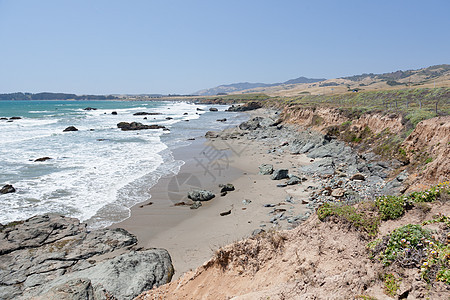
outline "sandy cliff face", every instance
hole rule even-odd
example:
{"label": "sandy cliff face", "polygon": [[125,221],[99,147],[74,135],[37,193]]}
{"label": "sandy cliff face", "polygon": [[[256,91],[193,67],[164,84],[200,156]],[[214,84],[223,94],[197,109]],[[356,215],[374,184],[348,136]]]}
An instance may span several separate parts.
{"label": "sandy cliff face", "polygon": [[340,125],[345,122],[352,121],[352,127],[356,127],[355,130],[361,130],[367,127],[375,134],[377,134],[388,128],[391,133],[398,133],[405,129],[402,116],[396,114],[386,115],[375,113],[363,114],[357,119],[349,117],[339,109],[335,108],[319,108],[315,109],[309,108],[303,108],[299,106],[294,106],[285,108],[281,116],[284,122],[294,124],[305,126],[310,126],[317,130],[321,131],[330,126]]}
{"label": "sandy cliff face", "polygon": [[416,178],[415,181],[424,184],[433,184],[450,180],[450,116],[445,116],[443,117],[438,117],[420,122],[415,129],[405,140],[402,145],[410,159],[411,160],[427,157],[431,162],[427,163],[424,169],[415,174]]}

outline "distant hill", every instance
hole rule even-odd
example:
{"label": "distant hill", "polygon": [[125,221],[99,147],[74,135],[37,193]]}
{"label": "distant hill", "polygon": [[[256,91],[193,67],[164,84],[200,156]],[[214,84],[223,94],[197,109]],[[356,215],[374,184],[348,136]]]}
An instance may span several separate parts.
{"label": "distant hill", "polygon": [[315,79],[303,77],[298,78],[289,80],[285,82],[281,83],[274,83],[270,84],[262,83],[251,83],[247,82],[239,83],[235,83],[226,85],[222,85],[212,88],[201,90],[194,93],[194,94],[199,95],[203,95],[207,96],[220,94],[224,93],[228,94],[229,93],[237,92],[251,89],[268,87],[277,86],[285,84],[311,83],[322,81],[327,79]]}
{"label": "distant hill", "polygon": [[117,99],[117,97],[110,95],[107,96],[103,95],[80,95],[60,93],[55,93],[45,92],[33,94],[34,93],[28,93],[16,92],[18,93],[0,94],[0,100],[108,100]]}

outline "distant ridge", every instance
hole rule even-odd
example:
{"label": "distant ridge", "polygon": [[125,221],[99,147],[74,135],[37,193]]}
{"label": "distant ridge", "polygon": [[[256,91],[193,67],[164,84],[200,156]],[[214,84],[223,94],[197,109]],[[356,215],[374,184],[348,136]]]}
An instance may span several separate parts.
{"label": "distant ridge", "polygon": [[289,80],[285,82],[281,83],[274,83],[270,84],[262,83],[252,83],[246,82],[236,83],[224,85],[220,85],[216,87],[202,90],[196,92],[193,94],[205,96],[215,95],[223,93],[228,93],[237,92],[245,90],[263,87],[269,87],[281,85],[286,84],[312,83],[327,80],[323,78],[319,79],[315,79],[303,77],[297,77],[299,78]]}

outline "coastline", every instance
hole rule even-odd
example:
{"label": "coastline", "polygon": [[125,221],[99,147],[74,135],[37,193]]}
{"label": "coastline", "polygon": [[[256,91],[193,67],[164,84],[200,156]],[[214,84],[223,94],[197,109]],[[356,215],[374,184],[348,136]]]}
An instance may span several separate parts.
{"label": "coastline", "polygon": [[[272,222],[274,211],[289,211],[294,215],[302,215],[308,211],[302,199],[308,199],[309,192],[300,184],[282,188],[276,187],[280,180],[271,180],[270,176],[258,174],[260,164],[271,163],[276,168],[292,169],[310,163],[310,159],[303,155],[268,153],[268,146],[264,142],[243,137],[229,139],[216,138],[212,139],[198,138],[191,145],[173,150],[174,158],[186,161],[177,175],[163,177],[150,190],[152,197],[149,201],[151,205],[146,202],[131,207],[131,217],[121,222],[114,224],[109,228],[124,228],[138,237],[138,247],[149,248],[164,248],[170,253],[175,270],[174,278],[179,278],[182,274],[199,266],[214,255],[214,250],[240,239],[251,236],[254,230],[288,229],[295,224]],[[199,209],[191,209],[187,206],[175,206],[174,204],[181,201],[188,201],[187,192],[193,188],[185,181],[189,178],[198,184],[201,189],[211,190],[216,196],[213,200],[203,202]],[[218,184],[232,183],[236,189],[221,197]],[[205,171],[205,162],[209,162],[209,170]],[[221,216],[220,213],[231,211],[229,215]],[[207,161],[212,155],[219,159]],[[292,203],[285,202],[286,198],[293,199]],[[277,207],[264,207],[267,203]],[[221,171],[214,170],[221,165]],[[224,132],[236,130],[231,128]]]}

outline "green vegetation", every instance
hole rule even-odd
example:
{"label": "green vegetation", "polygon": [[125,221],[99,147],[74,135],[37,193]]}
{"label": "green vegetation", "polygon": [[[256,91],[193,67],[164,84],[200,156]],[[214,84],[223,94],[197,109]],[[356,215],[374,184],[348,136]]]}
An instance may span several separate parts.
{"label": "green vegetation", "polygon": [[323,204],[317,211],[318,216],[321,221],[325,221],[329,217],[337,217],[341,220],[345,221],[351,224],[353,227],[366,233],[370,236],[376,236],[380,222],[378,217],[372,215],[373,207],[373,203],[368,203],[361,205],[360,209],[356,209],[355,207],[348,205],[333,204],[327,203]]}
{"label": "green vegetation", "polygon": [[384,278],[385,290],[386,294],[393,297],[396,296],[397,290],[399,289],[400,285],[401,279],[397,279],[392,273],[387,273],[389,274],[385,274]]}
{"label": "green vegetation", "polygon": [[407,201],[406,203],[406,198],[399,196],[382,196],[375,199],[375,204],[379,211],[381,215],[382,220],[396,219],[403,215]]}

